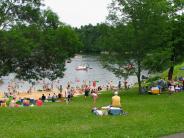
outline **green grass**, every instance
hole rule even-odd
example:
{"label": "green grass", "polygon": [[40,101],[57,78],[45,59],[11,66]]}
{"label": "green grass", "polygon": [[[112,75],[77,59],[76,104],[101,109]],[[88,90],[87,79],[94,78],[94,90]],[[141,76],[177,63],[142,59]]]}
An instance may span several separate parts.
{"label": "green grass", "polygon": [[[89,138],[93,137],[100,138],[110,137],[115,138],[136,138],[159,137],[161,136],[184,131],[184,103],[183,101],[184,97],[184,93],[180,93],[170,96],[166,94],[156,95],[138,95],[135,89],[131,89],[129,91],[121,93],[122,103],[124,110],[128,112],[128,116],[96,116],[91,113],[92,101],[91,96],[86,102],[83,97],[78,97],[74,98],[72,102],[68,105],[64,103],[48,103],[41,107],[10,108],[0,108],[0,120],[1,124],[0,129],[0,138],[49,138],[64,137],[71,138],[69,137]],[[107,105],[110,103],[112,94],[108,92],[101,94],[97,102],[98,107]]]}
{"label": "green grass", "polygon": [[[175,66],[174,69],[173,78],[178,77],[182,77],[180,76],[184,77],[184,70],[180,70],[180,68],[184,67],[184,61],[183,63]],[[167,78],[168,74],[168,70],[167,70],[163,72],[162,77]]]}

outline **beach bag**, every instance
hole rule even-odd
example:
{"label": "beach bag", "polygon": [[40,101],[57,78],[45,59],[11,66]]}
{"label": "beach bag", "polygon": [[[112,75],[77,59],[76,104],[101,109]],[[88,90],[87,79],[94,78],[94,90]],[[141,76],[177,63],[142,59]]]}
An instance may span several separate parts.
{"label": "beach bag", "polygon": [[112,108],[110,108],[108,113],[111,115],[122,115],[123,114],[123,110],[120,108],[110,107]]}

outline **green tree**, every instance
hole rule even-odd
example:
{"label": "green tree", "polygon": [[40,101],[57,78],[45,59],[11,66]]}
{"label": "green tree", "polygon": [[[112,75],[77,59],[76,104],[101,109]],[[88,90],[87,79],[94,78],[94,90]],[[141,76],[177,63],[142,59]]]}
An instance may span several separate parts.
{"label": "green tree", "polygon": [[168,80],[172,80],[174,69],[175,64],[177,64],[184,61],[183,60],[182,56],[183,54],[184,46],[183,44],[184,40],[183,29],[184,31],[183,24],[184,20],[183,15],[184,1],[181,0],[177,1],[171,1],[173,0],[169,1],[170,6],[169,9],[169,21],[168,19],[169,26],[167,30],[167,34],[163,42],[164,48],[163,47],[156,49],[150,54],[149,54],[144,62],[146,66],[147,67],[152,71],[157,71],[155,72],[162,71],[169,68],[168,73]]}
{"label": "green tree", "polygon": [[[116,33],[118,37],[117,41],[114,41],[114,46],[110,50],[117,54],[120,58],[116,60],[125,60],[130,61],[134,64],[136,76],[137,76],[139,87],[139,92],[141,92],[141,73],[144,68],[144,59],[154,50],[158,48],[164,48],[162,44],[167,34],[168,23],[168,11],[169,3],[164,0],[157,0],[153,1],[147,0],[135,0],[137,1],[129,0],[113,0],[113,1],[110,7],[110,13],[109,18],[116,26],[115,28],[119,29],[121,33]],[[120,25],[121,26],[127,29],[121,29]],[[111,57],[113,52],[109,52]],[[111,41],[113,40],[108,40]]]}
{"label": "green tree", "polygon": [[56,29],[61,25],[63,24],[59,21],[59,18],[57,14],[55,13],[50,9],[48,9],[44,10],[41,14],[40,21],[40,25],[43,30],[46,29]]}
{"label": "green tree", "polygon": [[29,40],[24,38],[23,34],[21,32],[15,31],[12,30],[12,31],[5,32],[1,31],[0,40],[0,60],[0,76],[5,75],[6,75],[10,72],[14,72],[12,71],[16,70],[15,65],[19,63],[20,60],[25,60],[23,59],[31,54],[31,48],[32,42]]}
{"label": "green tree", "polygon": [[[127,80],[129,76],[135,73],[134,70],[135,72],[134,68],[128,68],[128,65],[132,65],[132,63],[127,56],[127,54],[125,54],[125,48],[129,46],[127,45],[130,45],[132,34],[131,29],[129,26],[121,25],[117,25],[119,26],[112,27],[108,29],[108,34],[107,32],[105,37],[104,35],[100,40],[102,44],[103,50],[106,51],[102,53],[101,60],[104,67],[111,71],[119,78],[123,77],[125,82]],[[124,60],[125,59],[127,60]]]}
{"label": "green tree", "polygon": [[[38,41],[34,40],[34,46],[31,51],[31,54],[26,57],[25,56],[23,60],[19,60],[19,62],[17,65],[18,70],[14,71],[17,73],[18,77],[25,79],[36,78],[34,79],[48,78],[51,80],[55,79],[58,77],[62,77],[65,65],[65,60],[73,56],[74,56],[75,53],[79,51],[80,46],[80,42],[74,31],[69,27],[65,26],[61,27],[57,27],[59,28],[55,30],[49,30],[41,32],[39,38],[34,38],[39,40]],[[27,33],[27,31],[24,32]]]}
{"label": "green tree", "polygon": [[[1,3],[0,8],[6,7],[7,13],[2,13],[2,19],[6,17],[7,19],[2,20],[2,25],[4,29],[0,31],[0,76],[9,74],[7,73],[15,72],[19,78],[26,79],[37,79],[48,78],[51,80],[55,79],[58,77],[62,77],[65,65],[65,60],[71,57],[80,50],[81,44],[79,39],[77,35],[74,30],[70,27],[65,25],[59,21],[59,18],[56,13],[55,13],[49,9],[41,10],[40,7],[42,4],[40,0],[36,0],[30,1],[31,0],[9,1],[8,0]],[[16,11],[13,16],[11,14],[16,8]],[[8,2],[8,5],[5,3]]]}
{"label": "green tree", "polygon": [[78,34],[83,45],[83,52],[91,53],[92,52],[96,52],[98,53],[104,50],[101,49],[103,49],[102,45],[101,40],[104,35],[106,35],[107,32],[110,27],[107,24],[103,23],[102,24],[98,24],[95,26],[91,25],[91,24],[83,26],[80,27],[82,28],[76,29],[76,31]]}
{"label": "green tree", "polygon": [[37,22],[39,17],[40,17],[40,8],[42,4],[42,1],[40,0],[1,0],[0,3],[0,27],[2,30],[10,28],[16,24],[18,23],[25,24],[29,24]]}
{"label": "green tree", "polygon": [[175,64],[179,62],[181,58],[183,49],[183,43],[182,45],[183,39],[183,34],[182,36],[183,29],[182,25],[183,21],[183,15],[184,5],[184,1],[182,0],[177,0],[179,1],[174,0],[170,0],[171,7],[170,14],[170,20],[171,26],[170,30],[172,31],[170,39],[169,44],[171,50],[170,59],[170,65],[168,73],[168,80],[172,80],[173,72],[174,72],[174,68]]}

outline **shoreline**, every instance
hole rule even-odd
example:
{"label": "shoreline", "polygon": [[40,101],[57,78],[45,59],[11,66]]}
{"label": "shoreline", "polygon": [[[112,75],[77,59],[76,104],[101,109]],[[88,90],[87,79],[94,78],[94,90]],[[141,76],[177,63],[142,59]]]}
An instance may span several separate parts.
{"label": "shoreline", "polygon": [[[42,97],[43,93],[46,97],[48,97],[50,93],[51,97],[54,93],[57,95],[61,92],[60,91],[51,90],[49,91],[34,91],[30,93],[24,92],[12,93],[13,96],[17,98],[15,99],[19,99],[22,98],[20,99],[29,98],[35,98],[33,99],[37,100]],[[5,96],[4,93],[0,92],[0,98],[3,99],[4,99]],[[84,93],[76,92],[75,91],[74,96],[82,95]],[[63,96],[64,98],[65,96],[64,91],[62,91],[61,93]]]}

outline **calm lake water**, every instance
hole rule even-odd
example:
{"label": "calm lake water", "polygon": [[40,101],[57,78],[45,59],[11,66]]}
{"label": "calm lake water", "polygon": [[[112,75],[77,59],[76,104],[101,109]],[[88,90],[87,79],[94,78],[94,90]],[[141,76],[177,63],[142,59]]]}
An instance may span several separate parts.
{"label": "calm lake water", "polygon": [[[97,85],[107,85],[108,83],[108,82],[112,81],[114,85],[117,85],[120,79],[116,77],[113,73],[104,68],[103,67],[100,62],[98,58],[98,56],[86,55],[77,55],[79,56],[75,56],[75,58],[71,59],[71,63],[67,63],[66,65],[66,69],[64,78],[61,80],[64,85],[66,81],[67,82],[69,81],[76,82],[73,84],[78,84],[80,85],[83,81],[87,81],[87,82],[91,81],[96,81],[98,82]],[[88,66],[92,69],[88,69],[87,71],[77,71],[75,68],[80,65],[90,65]],[[134,83],[136,82],[136,78],[135,76],[131,76],[129,79],[129,83],[133,84]]]}
{"label": "calm lake water", "polygon": [[[117,86],[117,85],[120,80],[123,82],[123,79],[121,79],[117,78],[114,74],[106,69],[105,70],[98,59],[98,56],[90,55],[76,55],[75,57],[71,59],[71,63],[66,63],[66,69],[64,73],[64,78],[61,78],[53,82],[54,87],[59,87],[57,86],[61,85],[64,87],[66,87],[67,83],[70,82],[72,86],[79,86],[84,83],[84,81],[88,84],[94,82],[92,81],[97,81],[97,85],[105,86],[109,83],[108,82],[112,81],[113,85]],[[17,83],[19,87],[17,88],[21,91],[27,91],[31,85],[27,82],[14,79],[14,75],[12,74],[7,77],[2,77],[4,84],[0,86],[0,91],[7,92],[8,83],[9,83],[12,81]],[[128,85],[130,85],[130,86],[137,82],[137,78],[134,76],[130,76],[128,80]],[[80,65],[87,65],[91,68],[87,70],[76,70],[76,67]],[[35,89],[42,89],[43,81],[38,81],[35,86]],[[46,83],[49,83],[49,80],[45,80]]]}

